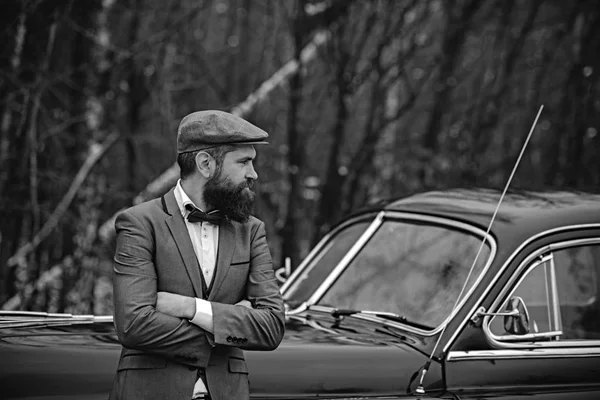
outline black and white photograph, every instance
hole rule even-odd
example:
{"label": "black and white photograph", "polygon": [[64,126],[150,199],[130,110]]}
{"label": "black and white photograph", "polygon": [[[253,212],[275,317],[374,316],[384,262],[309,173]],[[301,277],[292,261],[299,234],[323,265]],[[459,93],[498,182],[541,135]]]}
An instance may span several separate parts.
{"label": "black and white photograph", "polygon": [[0,0],[0,400],[368,400],[417,399],[596,400],[600,394],[600,1],[586,0]]}

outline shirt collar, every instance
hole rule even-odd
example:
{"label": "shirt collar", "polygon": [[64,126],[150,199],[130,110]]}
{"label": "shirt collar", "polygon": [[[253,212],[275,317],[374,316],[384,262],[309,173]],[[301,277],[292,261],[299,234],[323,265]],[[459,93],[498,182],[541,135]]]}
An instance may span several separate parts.
{"label": "shirt collar", "polygon": [[190,211],[185,208],[189,204],[199,209],[193,202],[185,192],[181,184],[181,179],[179,179],[175,188],[174,193],[177,204],[183,217],[186,218]]}

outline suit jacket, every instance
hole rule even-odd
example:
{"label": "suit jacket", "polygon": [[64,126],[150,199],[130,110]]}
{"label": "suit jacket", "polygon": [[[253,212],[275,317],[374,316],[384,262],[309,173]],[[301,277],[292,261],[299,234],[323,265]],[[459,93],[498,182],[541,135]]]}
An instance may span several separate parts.
{"label": "suit jacket", "polygon": [[[186,226],[171,189],[165,196],[133,207],[120,213],[116,220],[117,239],[114,263],[114,321],[119,340],[123,346],[110,399],[190,399],[199,369],[204,367],[209,390],[214,400],[248,399],[249,395],[248,372],[242,349],[253,350],[274,350],[279,344],[284,334],[284,309],[267,244],[264,223],[253,217],[245,224],[224,220],[220,226],[216,269],[209,297],[213,311],[214,335],[207,332],[185,320],[159,312],[155,308],[158,291],[165,291],[203,299],[201,271]],[[253,304],[253,309],[233,305],[245,298]]]}

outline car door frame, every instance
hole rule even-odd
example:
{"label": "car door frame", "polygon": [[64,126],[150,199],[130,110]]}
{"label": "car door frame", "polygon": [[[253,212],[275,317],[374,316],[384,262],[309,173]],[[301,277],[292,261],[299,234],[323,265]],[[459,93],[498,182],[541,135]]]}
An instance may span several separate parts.
{"label": "car door frame", "polygon": [[[550,244],[567,240],[596,238],[600,241],[600,223],[560,228],[537,235],[524,243],[509,257],[494,277],[480,299],[469,313],[466,319],[445,347],[444,374],[447,389],[463,397],[478,397],[499,396],[503,398],[517,398],[522,395],[533,395],[537,398],[561,398],[569,391],[569,397],[584,398],[600,398],[600,341],[593,341],[588,345],[546,347],[533,348],[524,346],[499,346],[491,341],[484,331],[483,327],[487,320],[475,327],[471,319],[480,307],[493,310],[513,288],[509,286],[518,284],[519,279],[513,277],[529,267],[535,258],[534,254],[542,252]],[[465,349],[455,345],[468,335],[479,344],[474,348]]]}

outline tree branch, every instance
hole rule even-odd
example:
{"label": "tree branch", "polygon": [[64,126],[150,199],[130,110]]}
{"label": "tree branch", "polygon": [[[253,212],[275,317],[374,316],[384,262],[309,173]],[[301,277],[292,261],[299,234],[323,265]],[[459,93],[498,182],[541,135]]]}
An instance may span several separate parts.
{"label": "tree branch", "polygon": [[44,225],[35,235],[31,241],[21,247],[17,251],[7,262],[8,266],[12,267],[23,261],[25,257],[39,246],[42,241],[49,236],[56,227],[71,203],[77,192],[89,174],[93,167],[104,155],[109,148],[116,142],[119,137],[117,133],[111,133],[102,144],[94,143],[90,146],[88,155],[84,163],[79,170],[67,192],[61,200],[58,205]]}
{"label": "tree branch", "polygon": [[[12,120],[12,114],[11,105],[12,101],[15,96],[15,92],[11,91],[7,96],[4,111],[1,119],[0,134],[0,192],[4,192],[4,187],[8,177],[8,168],[6,168],[4,164],[8,165],[8,153],[10,144],[10,140],[8,136]],[[23,9],[19,16],[19,22],[15,38],[14,52],[11,58],[11,72],[15,73],[18,69],[21,63],[21,58],[26,30],[26,13]]]}

